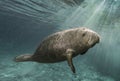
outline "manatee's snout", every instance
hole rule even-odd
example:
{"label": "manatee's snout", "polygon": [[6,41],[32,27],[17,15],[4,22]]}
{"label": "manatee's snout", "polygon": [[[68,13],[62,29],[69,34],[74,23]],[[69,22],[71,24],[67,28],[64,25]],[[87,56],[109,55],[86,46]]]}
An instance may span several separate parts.
{"label": "manatee's snout", "polygon": [[98,35],[98,38],[97,43],[101,42],[100,41],[100,37]]}
{"label": "manatee's snout", "polygon": [[100,42],[99,37],[95,43],[94,41],[92,45],[91,43],[91,47],[96,46],[94,45]]}
{"label": "manatee's snout", "polygon": [[96,32],[89,29],[85,30],[88,32],[88,45],[91,47],[93,47],[95,44],[100,42],[100,37]]}
{"label": "manatee's snout", "polygon": [[98,34],[97,33],[93,33],[92,37],[91,37],[89,42],[88,42],[90,46],[91,44],[91,48],[92,47],[96,44],[100,42],[100,38]]}

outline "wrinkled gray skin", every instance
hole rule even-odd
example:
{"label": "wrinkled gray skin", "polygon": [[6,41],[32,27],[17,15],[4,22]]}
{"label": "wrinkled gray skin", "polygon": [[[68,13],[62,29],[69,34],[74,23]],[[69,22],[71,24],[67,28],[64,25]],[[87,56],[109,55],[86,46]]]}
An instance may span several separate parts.
{"label": "wrinkled gray skin", "polygon": [[84,27],[82,27],[78,28],[70,29],[55,33],[49,36],[44,40],[41,43],[33,55],[31,54],[26,54],[15,57],[14,61],[15,60],[17,62],[29,61],[33,61],[43,63],[53,63],[62,61],[66,60],[68,61],[68,65],[70,66],[72,71],[74,72],[72,73],[75,73],[75,69],[72,61],[72,58],[80,54],[82,55],[86,53],[88,49],[92,47],[97,43],[99,43],[100,38],[98,34],[95,32],[89,29]]}

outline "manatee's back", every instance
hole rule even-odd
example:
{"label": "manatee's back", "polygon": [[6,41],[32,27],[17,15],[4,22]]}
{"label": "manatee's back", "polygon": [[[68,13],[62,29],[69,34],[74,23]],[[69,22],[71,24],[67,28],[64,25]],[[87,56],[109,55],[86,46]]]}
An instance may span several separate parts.
{"label": "manatee's back", "polygon": [[41,62],[41,61],[45,62],[44,61],[46,62],[47,59],[49,62],[53,61],[54,62],[55,60],[55,63],[58,59],[58,61],[62,60],[61,61],[66,59],[64,58],[61,59],[60,56],[62,56],[62,55],[65,51],[65,46],[61,46],[64,45],[62,40],[61,39],[60,35],[61,36],[59,33],[54,33],[56,34],[53,34],[49,36],[44,40],[43,40],[39,46],[36,50],[33,56],[34,59]]}
{"label": "manatee's back", "polygon": [[49,36],[44,40],[43,40],[37,49],[33,56],[33,57],[39,61],[42,61],[39,59],[50,60],[48,61],[52,60],[57,61],[55,62],[65,60],[66,58],[65,59],[63,55],[66,51],[66,49],[71,48],[74,46],[70,44],[76,44],[77,45],[75,41],[74,42],[75,35],[76,37],[75,31],[69,31],[65,32],[67,31],[61,31],[63,32],[58,32]]}

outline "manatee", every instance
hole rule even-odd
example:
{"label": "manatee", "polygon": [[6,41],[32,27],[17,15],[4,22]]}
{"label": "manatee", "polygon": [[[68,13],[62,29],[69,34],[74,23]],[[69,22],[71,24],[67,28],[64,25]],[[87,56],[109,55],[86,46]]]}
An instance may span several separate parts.
{"label": "manatee", "polygon": [[85,27],[77,27],[79,28],[74,28],[65,30],[58,32],[52,34],[45,38],[40,44],[36,50],[34,54],[25,54],[18,56],[14,58],[14,61],[19,62],[32,61],[42,63],[54,63],[63,61],[67,60],[68,64],[70,67],[73,73],[75,73],[75,68],[73,64],[72,58],[78,55],[82,55],[86,53],[90,47],[91,49],[95,44],[99,43],[100,39],[99,33],[98,35],[95,31],[94,31]]}

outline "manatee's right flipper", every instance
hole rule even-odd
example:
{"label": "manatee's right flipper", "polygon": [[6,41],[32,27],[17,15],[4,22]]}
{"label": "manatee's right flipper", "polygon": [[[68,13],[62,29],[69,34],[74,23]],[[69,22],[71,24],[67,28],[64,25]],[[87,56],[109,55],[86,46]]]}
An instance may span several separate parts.
{"label": "manatee's right flipper", "polygon": [[75,51],[71,49],[67,49],[66,54],[67,59],[68,63],[68,64],[70,67],[73,73],[75,73],[75,68],[72,61],[72,56],[74,52]]}

